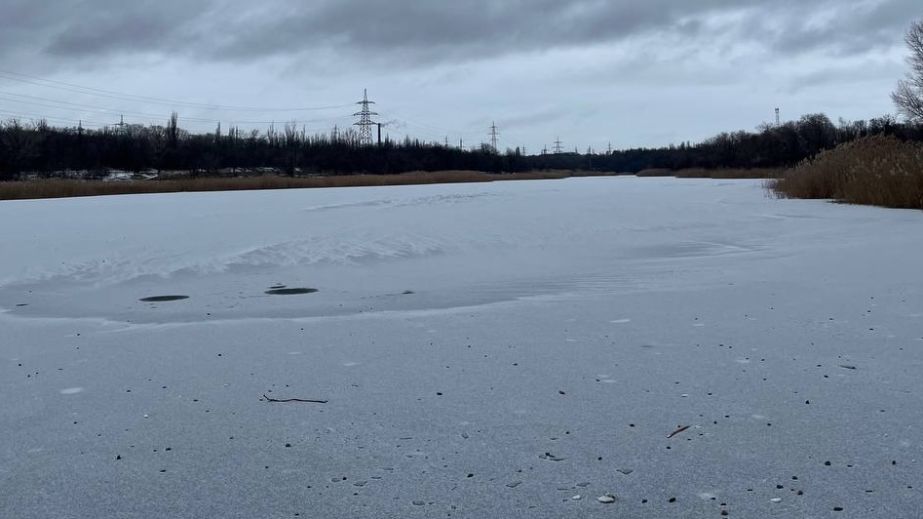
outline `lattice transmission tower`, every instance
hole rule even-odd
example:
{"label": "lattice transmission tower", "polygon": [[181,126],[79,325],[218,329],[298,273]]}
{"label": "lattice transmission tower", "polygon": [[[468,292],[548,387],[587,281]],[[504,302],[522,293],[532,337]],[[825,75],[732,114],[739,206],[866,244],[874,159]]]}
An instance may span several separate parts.
{"label": "lattice transmission tower", "polygon": [[494,153],[498,153],[498,141],[499,135],[498,128],[494,121],[489,129],[490,131],[489,136],[490,138],[491,148]]}
{"label": "lattice transmission tower", "polygon": [[369,145],[373,144],[373,127],[378,126],[378,123],[372,120],[372,117],[380,114],[372,111],[369,106],[376,103],[368,100],[367,89],[364,92],[363,100],[355,103],[361,106],[361,110],[353,115],[360,118],[354,125],[359,127],[359,142],[363,145]]}

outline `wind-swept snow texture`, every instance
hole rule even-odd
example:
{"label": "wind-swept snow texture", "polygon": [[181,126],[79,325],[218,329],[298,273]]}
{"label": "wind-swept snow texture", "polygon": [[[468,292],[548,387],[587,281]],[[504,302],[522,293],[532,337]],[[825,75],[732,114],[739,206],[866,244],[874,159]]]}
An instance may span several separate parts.
{"label": "wind-swept snow texture", "polygon": [[505,183],[129,196],[0,203],[0,518],[204,517],[277,518],[400,518],[788,517],[911,518],[923,508],[923,213],[769,198],[759,181],[589,178]]}

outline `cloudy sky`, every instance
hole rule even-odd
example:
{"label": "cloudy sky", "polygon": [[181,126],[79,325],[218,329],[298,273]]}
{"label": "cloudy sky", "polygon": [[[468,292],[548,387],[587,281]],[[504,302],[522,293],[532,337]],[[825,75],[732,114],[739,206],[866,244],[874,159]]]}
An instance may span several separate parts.
{"label": "cloudy sky", "polygon": [[902,36],[913,19],[923,17],[920,0],[429,0],[79,0],[65,1],[1,0],[0,5],[0,118],[45,116],[55,125],[71,125],[82,119],[92,127],[117,121],[122,112],[130,123],[160,123],[175,109],[183,126],[193,131],[211,131],[217,123],[264,128],[269,121],[296,121],[310,132],[351,125],[355,104],[366,87],[391,135],[474,144],[487,139],[487,127],[495,120],[501,131],[500,147],[522,146],[535,153],[559,137],[568,148],[649,146],[700,140],[723,130],[750,129],[771,119],[777,105],[786,119],[817,111],[848,119],[868,118],[894,112],[888,95],[905,70]]}

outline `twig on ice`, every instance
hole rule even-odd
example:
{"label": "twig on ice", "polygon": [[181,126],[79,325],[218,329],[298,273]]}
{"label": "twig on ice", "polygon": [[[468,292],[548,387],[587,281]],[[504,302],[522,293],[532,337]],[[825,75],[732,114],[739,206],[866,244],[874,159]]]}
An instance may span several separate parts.
{"label": "twig on ice", "polygon": [[298,399],[299,398],[281,399],[277,399],[271,398],[264,394],[263,393],[263,397],[267,402],[274,403],[288,403],[292,402],[305,403],[310,403],[325,404],[329,402],[326,400]]}
{"label": "twig on ice", "polygon": [[667,438],[669,439],[674,437],[679,434],[689,429],[692,426],[683,426],[681,427],[680,427],[669,435]]}

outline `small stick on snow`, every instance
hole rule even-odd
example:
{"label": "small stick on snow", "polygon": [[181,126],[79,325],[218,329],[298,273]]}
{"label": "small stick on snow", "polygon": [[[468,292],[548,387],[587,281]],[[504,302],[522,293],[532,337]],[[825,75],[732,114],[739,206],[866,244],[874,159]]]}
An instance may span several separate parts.
{"label": "small stick on snow", "polygon": [[672,438],[681,433],[689,429],[692,426],[683,426],[681,427],[680,427],[669,435],[667,437],[668,439]]}
{"label": "small stick on snow", "polygon": [[287,403],[292,402],[325,404],[329,402],[326,400],[322,400],[300,399],[296,398],[284,399],[277,399],[271,398],[264,394],[263,393],[263,397],[267,402],[274,403]]}

